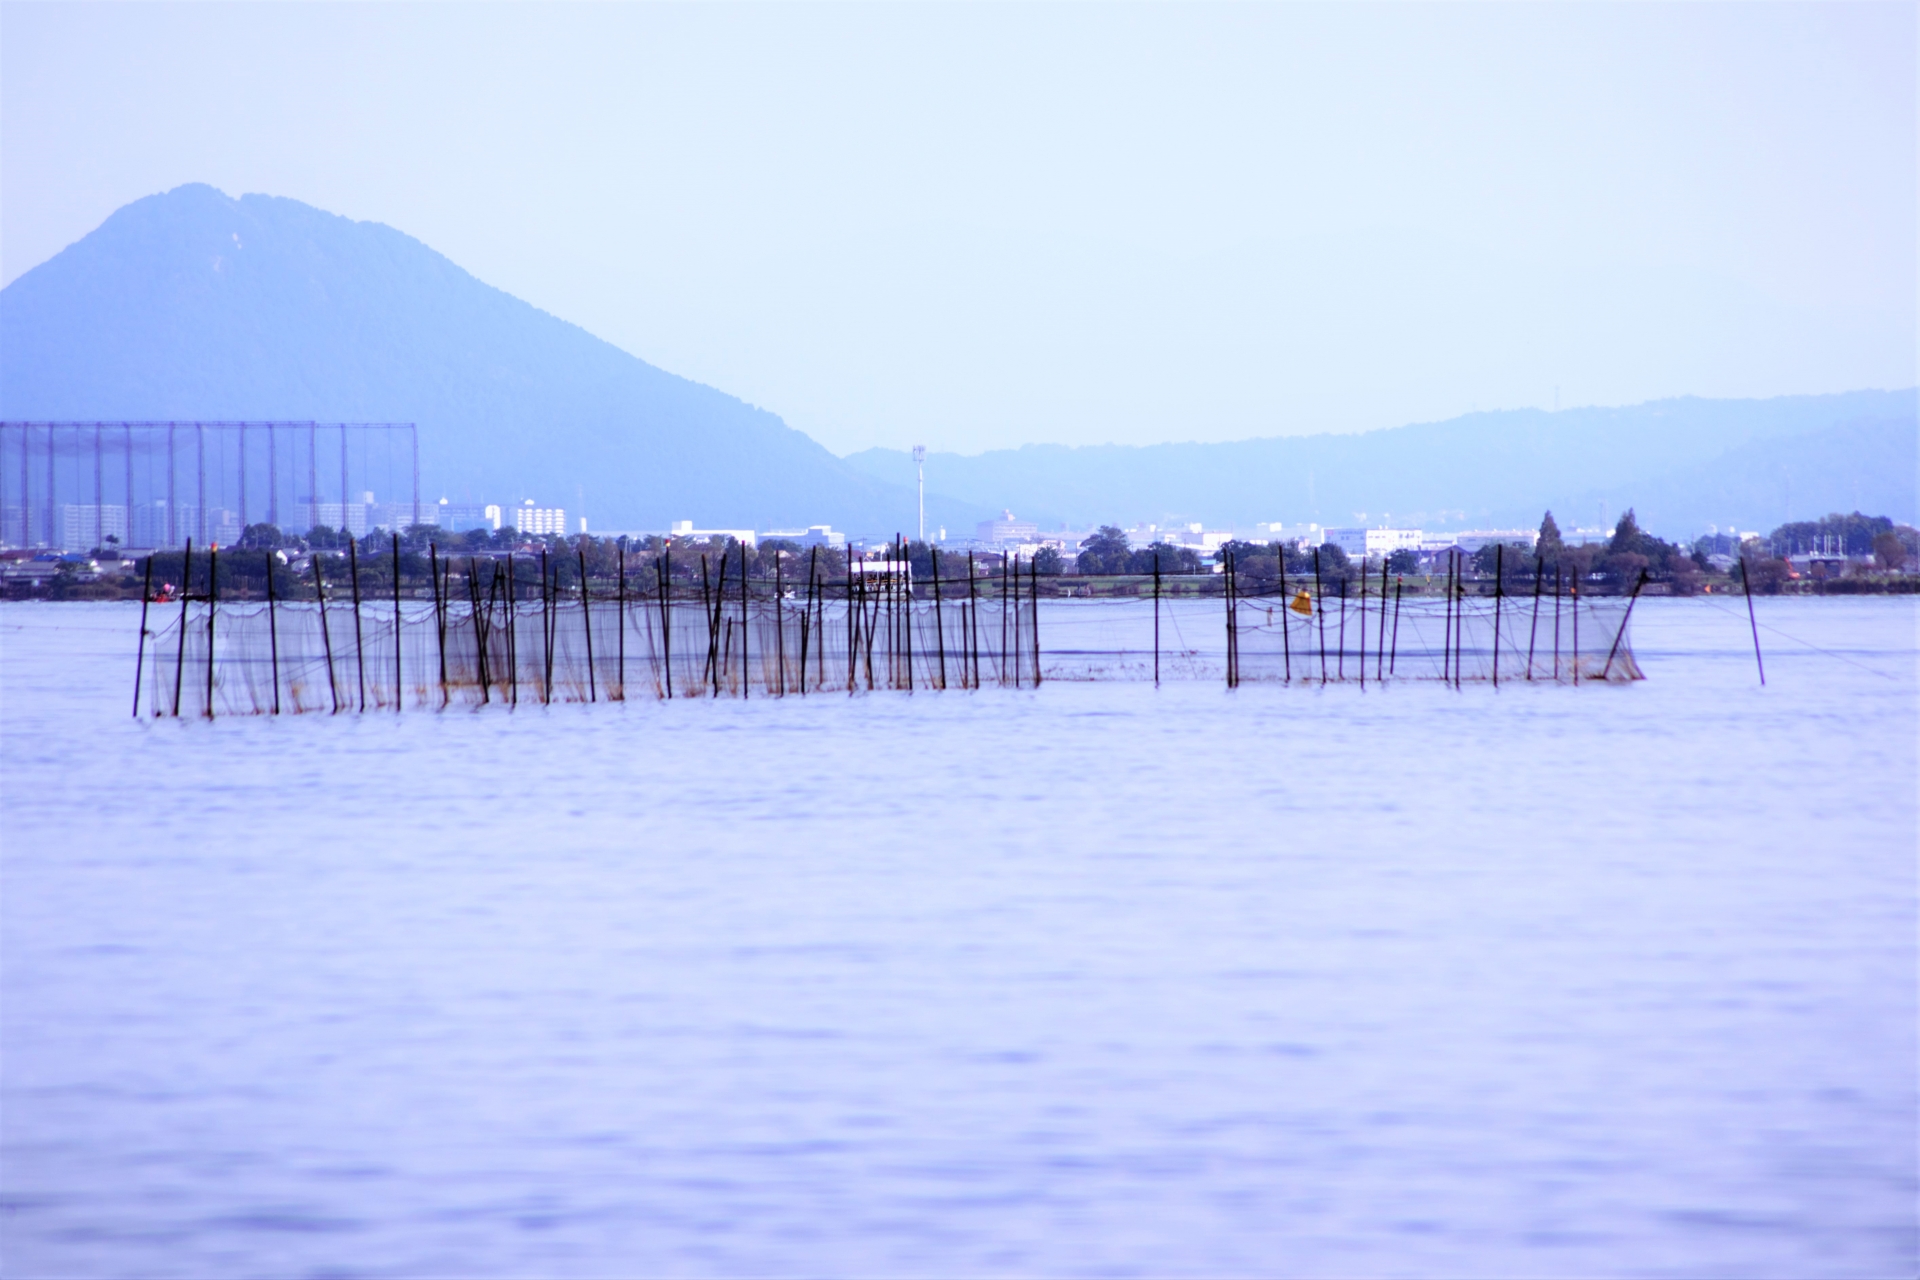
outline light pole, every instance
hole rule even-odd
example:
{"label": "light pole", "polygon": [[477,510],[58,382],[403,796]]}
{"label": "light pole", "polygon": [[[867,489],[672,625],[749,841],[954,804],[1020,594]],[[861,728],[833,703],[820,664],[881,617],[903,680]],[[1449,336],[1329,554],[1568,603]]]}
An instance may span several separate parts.
{"label": "light pole", "polygon": [[924,482],[924,463],[927,448],[923,445],[915,445],[912,449],[912,454],[917,470],[918,525],[918,540],[925,543]]}

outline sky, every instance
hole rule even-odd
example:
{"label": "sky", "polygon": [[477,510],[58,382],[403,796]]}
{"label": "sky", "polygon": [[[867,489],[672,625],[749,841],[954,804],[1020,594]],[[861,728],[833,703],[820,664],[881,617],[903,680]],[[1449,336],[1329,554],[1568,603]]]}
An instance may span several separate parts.
{"label": "sky", "polygon": [[658,365],[768,408],[838,452],[915,444],[968,453],[1035,442],[1139,444],[1372,429],[1496,408],[1622,404],[1675,395],[1756,396],[1914,385],[1918,328],[1915,5],[1024,5],[32,5],[0,4],[0,278],[10,282],[136,198],[188,182],[279,195],[407,231],[481,278]]}

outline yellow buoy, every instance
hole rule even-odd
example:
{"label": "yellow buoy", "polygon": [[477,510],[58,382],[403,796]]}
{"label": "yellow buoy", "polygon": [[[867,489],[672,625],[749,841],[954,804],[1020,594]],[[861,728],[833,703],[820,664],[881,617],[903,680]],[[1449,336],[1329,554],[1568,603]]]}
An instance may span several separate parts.
{"label": "yellow buoy", "polygon": [[1304,616],[1312,616],[1312,605],[1309,593],[1304,590],[1300,590],[1289,606],[1292,610]]}

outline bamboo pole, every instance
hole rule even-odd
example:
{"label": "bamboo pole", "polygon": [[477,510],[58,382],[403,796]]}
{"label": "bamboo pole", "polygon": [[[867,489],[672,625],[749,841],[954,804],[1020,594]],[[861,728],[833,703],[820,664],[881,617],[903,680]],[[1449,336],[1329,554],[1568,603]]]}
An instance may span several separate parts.
{"label": "bamboo pole", "polygon": [[470,606],[470,618],[476,646],[476,673],[480,684],[483,705],[490,703],[490,675],[487,654],[486,622],[483,617],[478,584],[477,557],[470,556],[467,583]]}
{"label": "bamboo pole", "polygon": [[671,653],[672,618],[670,596],[671,588],[670,543],[664,543],[660,560],[656,562],[660,581],[660,607],[662,622],[662,665],[664,673],[665,696],[669,700],[673,699]]}
{"label": "bamboo pole", "polygon": [[217,609],[217,544],[209,547],[209,581],[207,625],[206,690],[206,719],[214,719],[215,653],[215,617]]}
{"label": "bamboo pole", "polygon": [[319,610],[324,652],[327,671],[332,715],[340,711],[338,690],[331,646],[330,632],[326,610],[326,601],[320,555],[316,553],[312,556],[311,564]]}
{"label": "bamboo pole", "polygon": [[818,543],[809,549],[807,589],[801,623],[799,666],[799,692],[803,698],[806,694],[807,665],[816,587]]}
{"label": "bamboo pole", "polygon": [[583,612],[583,624],[586,653],[586,663],[589,682],[590,702],[597,702],[597,684],[594,666],[594,654],[591,627],[591,603],[587,569],[584,558],[584,546],[576,547],[580,577],[580,588]]}
{"label": "bamboo pole", "polygon": [[1155,688],[1160,686],[1160,624],[1161,570],[1161,558],[1159,552],[1155,550],[1153,564],[1153,667]]}
{"label": "bamboo pole", "polygon": [[947,687],[946,659],[944,641],[943,600],[937,547],[930,549],[934,595],[934,614],[936,622],[936,640],[938,655],[938,672],[939,688],[944,692]]}
{"label": "bamboo pole", "polygon": [[1282,614],[1282,626],[1284,673],[1284,683],[1291,685],[1291,665],[1290,642],[1291,623],[1288,615],[1291,611],[1291,602],[1288,597],[1285,561],[1285,545],[1283,541],[1274,544],[1278,567],[1280,594],[1283,603]]}
{"label": "bamboo pole", "polygon": [[977,585],[974,553],[968,550],[968,597],[969,654],[972,670],[972,687],[978,691],[980,684],[977,614],[978,610]]}
{"label": "bamboo pole", "polygon": [[627,626],[627,608],[625,558],[626,543],[624,535],[617,544],[618,577],[617,582],[617,658],[616,675],[618,700],[625,701],[625,637]]}
{"label": "bamboo pole", "polygon": [[1571,578],[1570,589],[1571,607],[1572,681],[1576,686],[1580,681],[1579,658],[1579,577],[1576,572]]}
{"label": "bamboo pole", "polygon": [[1313,554],[1314,566],[1314,598],[1312,603],[1317,623],[1320,675],[1320,682],[1323,687],[1327,682],[1327,668],[1325,650],[1325,617],[1320,548],[1315,546]]}
{"label": "bamboo pole", "polygon": [[1601,679],[1605,681],[1609,675],[1612,662],[1626,633],[1632,610],[1643,587],[1648,579],[1648,570],[1643,567],[1632,593],[1627,607],[1603,668]]}
{"label": "bamboo pole", "polygon": [[775,582],[773,605],[776,635],[775,647],[777,656],[776,670],[777,696],[784,697],[786,693],[785,681],[786,655],[784,644],[784,617],[782,561],[783,551],[776,546],[774,550]]}
{"label": "bamboo pole", "polygon": [[1365,651],[1366,625],[1365,605],[1367,584],[1367,577],[1365,565],[1365,555],[1363,551],[1360,569],[1360,579],[1361,589],[1358,608],[1358,625],[1359,647],[1358,658],[1360,687],[1364,690],[1366,684],[1365,661],[1366,656]]}
{"label": "bamboo pole", "polygon": [[506,557],[505,582],[507,636],[507,678],[508,702],[510,707],[517,707],[518,683],[517,628],[517,578],[511,550]]}
{"label": "bamboo pole", "polygon": [[[172,713],[175,719],[180,717],[184,664],[184,650],[187,632],[191,581],[191,558],[192,538],[188,536],[184,544],[181,601],[182,606],[179,629]],[[169,521],[173,519],[171,507],[169,507]],[[49,447],[51,450],[51,429],[49,435]]]}
{"label": "bamboo pole", "polygon": [[1534,678],[1535,650],[1537,635],[1544,562],[1543,554],[1537,554],[1533,601],[1532,618],[1530,625],[1527,674],[1526,678],[1530,683]]}
{"label": "bamboo pole", "polygon": [[[272,550],[263,550],[263,560],[265,565],[270,644],[270,668],[272,683],[272,714],[277,715],[281,714],[278,662],[276,597],[274,592],[273,555]],[[144,624],[144,607],[143,603],[143,628]]]}
{"label": "bamboo pole", "polygon": [[350,582],[353,611],[357,683],[358,691],[358,709],[362,714],[365,710],[365,681],[363,636],[361,620],[361,602],[357,572],[357,542],[349,533]]}
{"label": "bamboo pole", "polygon": [[1378,642],[1376,648],[1376,682],[1383,681],[1385,666],[1389,557],[1383,557],[1382,570],[1382,583]]}
{"label": "bamboo pole", "polygon": [[1746,554],[1742,552],[1740,562],[1742,567],[1743,589],[1749,614],[1751,630],[1761,685],[1764,687],[1766,682],[1760,644],[1757,632],[1757,619],[1754,610],[1751,586],[1751,573]]}
{"label": "bamboo pole", "polygon": [[1554,600],[1553,636],[1554,640],[1553,656],[1553,679],[1556,684],[1560,679],[1561,598],[1563,590],[1561,565],[1556,560],[1556,585]]}
{"label": "bamboo pole", "polygon": [[1501,630],[1501,613],[1504,583],[1503,560],[1504,544],[1496,543],[1496,581],[1493,648],[1492,679],[1493,686],[1497,689],[1499,682],[1499,649]]}
{"label": "bamboo pole", "polygon": [[1337,639],[1336,680],[1344,683],[1344,663],[1345,631],[1347,623],[1347,586],[1349,579],[1345,574],[1340,580],[1339,595],[1339,607]]}
{"label": "bamboo pole", "polygon": [[153,557],[150,553],[145,561],[141,618],[136,660],[136,676],[132,710],[133,718],[138,719],[140,698],[144,667],[144,653],[148,630],[148,615],[151,598],[151,586]]}
{"label": "bamboo pole", "polygon": [[1034,666],[1034,688],[1038,688],[1042,681],[1042,674],[1039,623],[1039,602],[1037,560],[1029,559],[1030,593],[1032,613],[1032,644],[1035,661]]}
{"label": "bamboo pole", "polygon": [[449,704],[450,699],[447,680],[445,643],[446,607],[436,544],[430,542],[430,571],[433,594],[437,640],[439,680],[443,709]]}
{"label": "bamboo pole", "polygon": [[1389,655],[1388,672],[1389,678],[1397,674],[1397,632],[1405,577],[1401,575],[1395,578],[1394,615],[1391,636],[1391,647]]}
{"label": "bamboo pole", "polygon": [[394,578],[393,587],[393,600],[395,615],[395,710],[397,714],[402,710],[404,698],[404,687],[402,673],[402,639],[403,625],[400,591],[400,580],[401,572],[399,539],[396,533],[391,535]]}
{"label": "bamboo pole", "polygon": [[549,554],[547,548],[542,547],[540,564],[542,607],[542,661],[543,665],[542,696],[543,705],[551,705],[553,673],[553,648],[556,630],[554,592],[549,569]]}

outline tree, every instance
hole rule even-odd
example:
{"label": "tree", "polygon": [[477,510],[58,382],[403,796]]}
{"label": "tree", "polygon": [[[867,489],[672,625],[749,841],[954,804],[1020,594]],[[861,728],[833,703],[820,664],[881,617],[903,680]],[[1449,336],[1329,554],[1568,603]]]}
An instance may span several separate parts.
{"label": "tree", "polygon": [[1630,507],[1619,519],[1608,550],[1613,553],[1641,554],[1644,535],[1638,525],[1634,509]]}
{"label": "tree", "polygon": [[1388,558],[1387,565],[1389,572],[1396,574],[1410,574],[1419,572],[1419,561],[1417,553],[1409,549],[1400,549],[1392,552]]}
{"label": "tree", "polygon": [[1132,552],[1125,534],[1118,526],[1100,526],[1095,533],[1081,543],[1081,551],[1077,559],[1079,570],[1082,575],[1127,573]]}
{"label": "tree", "polygon": [[1148,547],[1131,554],[1128,571],[1138,574],[1152,574],[1157,564],[1161,575],[1198,573],[1204,569],[1201,560],[1195,549],[1157,541]]}
{"label": "tree", "polygon": [[1536,553],[1549,563],[1557,563],[1566,547],[1550,509],[1545,514],[1540,526]]}
{"label": "tree", "polygon": [[1881,568],[1887,570],[1898,570],[1903,568],[1907,559],[1907,551],[1898,534],[1889,529],[1875,535],[1872,543],[1874,558]]}
{"label": "tree", "polygon": [[282,543],[282,532],[274,525],[265,523],[249,524],[242,534],[238,544],[239,548],[251,550],[269,550],[279,548]]}
{"label": "tree", "polygon": [[1033,570],[1041,576],[1060,576],[1064,571],[1064,561],[1058,549],[1051,547],[1042,547],[1033,558]]}

